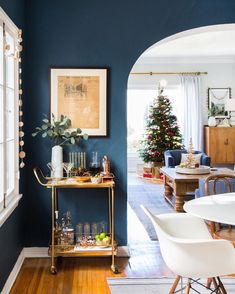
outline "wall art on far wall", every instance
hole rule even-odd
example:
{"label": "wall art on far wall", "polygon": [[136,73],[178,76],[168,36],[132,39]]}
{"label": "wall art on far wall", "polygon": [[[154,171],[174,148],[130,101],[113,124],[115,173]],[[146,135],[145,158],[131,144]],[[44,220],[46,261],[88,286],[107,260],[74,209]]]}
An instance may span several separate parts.
{"label": "wall art on far wall", "polygon": [[213,116],[216,118],[225,118],[229,117],[228,112],[226,109],[226,101],[229,99],[231,99],[231,88],[208,88],[208,104],[209,116]]}
{"label": "wall art on far wall", "polygon": [[65,68],[51,68],[50,75],[51,82],[50,99],[50,110],[56,117],[62,114],[69,117],[72,122],[72,128],[80,128],[90,136],[107,136],[107,69]]}

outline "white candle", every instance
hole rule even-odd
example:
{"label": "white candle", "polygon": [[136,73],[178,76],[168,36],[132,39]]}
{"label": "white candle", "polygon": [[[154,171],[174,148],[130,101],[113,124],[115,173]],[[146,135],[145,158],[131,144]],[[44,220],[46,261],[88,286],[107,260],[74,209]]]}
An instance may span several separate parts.
{"label": "white candle", "polygon": [[84,167],[86,170],[86,153],[84,151]]}

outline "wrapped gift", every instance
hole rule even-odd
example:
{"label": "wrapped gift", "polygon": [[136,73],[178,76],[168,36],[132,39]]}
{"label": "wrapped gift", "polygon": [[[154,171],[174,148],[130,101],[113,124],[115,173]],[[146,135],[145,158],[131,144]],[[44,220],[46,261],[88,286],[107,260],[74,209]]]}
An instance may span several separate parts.
{"label": "wrapped gift", "polygon": [[152,178],[152,173],[148,172],[144,172],[143,175],[143,177],[148,178]]}

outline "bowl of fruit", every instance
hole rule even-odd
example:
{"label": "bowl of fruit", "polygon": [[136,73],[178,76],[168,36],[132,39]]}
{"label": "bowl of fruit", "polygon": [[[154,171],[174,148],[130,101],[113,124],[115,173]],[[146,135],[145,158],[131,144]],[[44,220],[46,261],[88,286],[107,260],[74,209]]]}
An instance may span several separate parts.
{"label": "bowl of fruit", "polygon": [[107,236],[105,232],[101,232],[101,233],[96,235],[95,237],[96,243],[97,246],[106,247],[108,247],[109,246],[111,242],[111,238],[108,236]]}

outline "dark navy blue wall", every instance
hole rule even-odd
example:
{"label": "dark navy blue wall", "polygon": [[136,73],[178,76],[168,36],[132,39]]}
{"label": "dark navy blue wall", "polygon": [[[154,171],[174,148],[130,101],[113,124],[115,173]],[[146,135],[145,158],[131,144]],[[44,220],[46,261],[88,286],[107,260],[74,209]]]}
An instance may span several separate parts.
{"label": "dark navy blue wall", "polygon": [[[21,230],[22,216],[22,211],[23,201],[21,201],[19,205],[8,219],[3,225],[0,229],[0,248],[1,252],[0,257],[0,292],[5,283],[7,278],[11,271],[23,247],[23,242]],[[0,0],[0,5],[8,15],[14,22],[19,28],[24,28],[24,0]]]}
{"label": "dark navy blue wall", "polygon": [[[167,0],[163,1],[155,0],[121,0],[117,1],[107,0],[96,1],[74,0],[67,1],[61,0],[36,0],[27,2],[27,21],[26,25],[28,29],[27,39],[26,66],[26,124],[26,142],[28,158],[27,170],[28,180],[28,191],[25,197],[27,204],[25,208],[25,226],[30,221],[25,240],[27,246],[38,246],[47,245],[50,227],[50,202],[49,191],[40,187],[32,178],[32,168],[36,165],[45,166],[50,160],[50,143],[45,139],[40,138],[32,139],[30,134],[35,126],[40,124],[42,113],[49,113],[49,70],[50,66],[63,67],[109,67],[109,91],[108,96],[109,106],[108,110],[109,118],[109,136],[105,138],[90,138],[81,149],[89,153],[93,150],[99,151],[100,155],[106,154],[111,158],[112,169],[116,175],[116,232],[118,241],[122,244],[126,244],[127,238],[127,197],[126,130],[126,93],[128,76],[132,66],[141,53],[150,46],[161,39],[181,31],[201,26],[235,22],[235,1],[209,0],[181,0],[177,1]],[[61,194],[61,211],[68,209],[72,210],[75,221],[96,221],[104,218],[105,206],[105,196],[99,191],[72,191]]]}
{"label": "dark navy blue wall", "polygon": [[[67,1],[61,0],[26,0],[24,40],[24,102],[27,164],[22,174],[21,184],[24,197],[19,206],[8,220],[0,229],[0,249],[5,253],[0,255],[0,289],[1,289],[23,245],[28,246],[44,246],[48,244],[50,232],[50,196],[48,191],[40,187],[33,178],[32,169],[35,165],[45,166],[50,160],[50,152],[51,144],[46,139],[30,137],[34,127],[40,123],[42,113],[49,113],[49,70],[50,66],[65,67],[109,67],[109,91],[108,95],[109,133],[108,138],[91,138],[79,149],[89,153],[94,150],[98,151],[100,155],[106,154],[111,158],[112,169],[116,175],[116,230],[118,241],[122,244],[126,244],[127,238],[127,231],[126,202],[127,198],[126,147],[126,99],[127,79],[132,66],[141,53],[150,46],[161,39],[181,31],[201,26],[235,22],[235,1],[227,0],[185,0],[171,1],[149,0],[145,1],[139,0],[102,0],[98,1],[74,0]],[[105,195],[100,191],[93,191],[71,191],[67,193],[61,193],[60,211],[68,209],[72,211],[75,221],[97,221],[105,218],[106,208]],[[23,27],[24,11],[24,0],[0,0],[0,4],[19,27]],[[21,222],[23,218],[23,228],[21,231]],[[20,240],[24,235],[24,243]]]}

